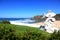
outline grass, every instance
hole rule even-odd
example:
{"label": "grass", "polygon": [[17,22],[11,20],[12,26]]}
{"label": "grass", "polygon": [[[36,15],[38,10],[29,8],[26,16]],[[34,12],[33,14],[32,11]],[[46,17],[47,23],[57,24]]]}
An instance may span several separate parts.
{"label": "grass", "polygon": [[11,28],[16,30],[15,34],[18,35],[20,33],[22,36],[26,30],[28,30],[32,32],[38,33],[42,33],[44,35],[48,37],[50,36],[50,34],[46,32],[41,30],[38,28],[30,27],[26,26],[18,25],[6,24],[0,24],[0,27],[4,27],[3,26],[7,28],[5,29]]}

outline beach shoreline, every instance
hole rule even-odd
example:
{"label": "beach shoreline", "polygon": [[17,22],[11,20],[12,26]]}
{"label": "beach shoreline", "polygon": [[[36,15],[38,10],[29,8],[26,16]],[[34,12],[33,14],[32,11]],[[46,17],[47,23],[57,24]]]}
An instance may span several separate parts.
{"label": "beach shoreline", "polygon": [[[41,27],[39,26],[44,25],[44,22],[43,22],[31,23],[32,24],[22,22],[16,21],[10,21],[11,24],[18,25],[23,25],[27,26],[38,27],[38,26]],[[60,28],[60,20],[58,21],[56,21],[54,22],[55,26],[53,27]]]}
{"label": "beach shoreline", "polygon": [[[44,22],[39,22],[30,24],[28,23],[24,23],[17,21],[10,21],[11,24],[18,25],[28,26],[31,27],[40,28],[41,24],[42,25],[44,26]],[[57,31],[60,29],[60,21],[56,21],[54,22],[55,26],[51,28],[54,30],[58,30]],[[50,33],[53,33],[49,31],[47,31]]]}
{"label": "beach shoreline", "polygon": [[[10,21],[11,24],[18,25],[23,25],[28,26],[37,27],[41,27],[39,26],[44,25],[44,22],[43,22],[31,23],[32,24],[22,22],[16,21]],[[57,20],[54,22],[55,26],[53,27],[60,28],[60,19],[58,22]]]}
{"label": "beach shoreline", "polygon": [[33,24],[26,23],[15,21],[10,21],[11,24],[17,25],[21,25],[33,27],[39,28],[40,26],[40,25],[32,23]]}

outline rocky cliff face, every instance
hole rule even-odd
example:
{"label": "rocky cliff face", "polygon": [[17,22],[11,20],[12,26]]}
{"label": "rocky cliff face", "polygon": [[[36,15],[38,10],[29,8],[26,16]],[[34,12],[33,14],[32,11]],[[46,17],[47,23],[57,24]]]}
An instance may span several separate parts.
{"label": "rocky cliff face", "polygon": [[[47,19],[45,18],[42,19],[43,16],[39,15],[36,15],[38,16],[34,16],[34,17],[30,19],[35,20],[37,21],[35,22],[45,21]],[[60,20],[60,14],[56,14],[56,16],[54,17],[56,20]]]}
{"label": "rocky cliff face", "polygon": [[60,14],[56,14],[55,18],[56,20],[60,20]]}

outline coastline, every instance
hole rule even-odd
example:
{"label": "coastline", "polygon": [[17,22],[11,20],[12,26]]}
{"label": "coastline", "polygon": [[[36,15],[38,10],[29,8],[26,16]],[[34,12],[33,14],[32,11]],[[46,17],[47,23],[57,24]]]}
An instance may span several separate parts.
{"label": "coastline", "polygon": [[[31,23],[31,24],[18,21],[10,21],[11,24],[18,25],[23,25],[27,26],[38,27],[39,26],[40,28],[40,25],[44,25],[44,22],[43,22]],[[54,22],[55,26],[53,27],[60,28],[60,19],[58,22],[57,20]]]}
{"label": "coastline", "polygon": [[[29,24],[29,23],[19,22],[19,21],[10,21],[10,23],[15,25],[24,25],[24,26],[28,26],[28,27],[35,27],[35,28],[40,28],[41,25],[44,25],[44,22],[32,23],[32,24]],[[60,25],[60,21],[56,21],[54,22],[55,25],[56,26],[52,27],[53,30],[57,30],[58,31],[60,29],[60,26],[59,25]],[[53,33],[53,32],[51,32],[50,30],[46,32]],[[51,27],[50,27],[51,28]]]}
{"label": "coastline", "polygon": [[21,25],[33,27],[39,28],[41,26],[39,25],[34,23],[30,24],[28,23],[24,23],[16,21],[10,21],[11,24],[17,25]]}

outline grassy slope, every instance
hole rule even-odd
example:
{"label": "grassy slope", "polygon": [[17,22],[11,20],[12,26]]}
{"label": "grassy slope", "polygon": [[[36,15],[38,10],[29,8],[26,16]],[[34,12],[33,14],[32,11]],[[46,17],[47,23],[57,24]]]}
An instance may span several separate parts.
{"label": "grassy slope", "polygon": [[42,31],[38,28],[36,28],[25,26],[21,26],[8,24],[0,24],[0,27],[3,26],[1,27],[5,26],[7,28],[11,28],[16,30],[16,33],[14,33],[18,35],[18,33],[19,33],[23,35],[26,30],[29,30],[36,33],[42,33],[42,34],[47,36],[47,38],[50,34],[46,32]]}

